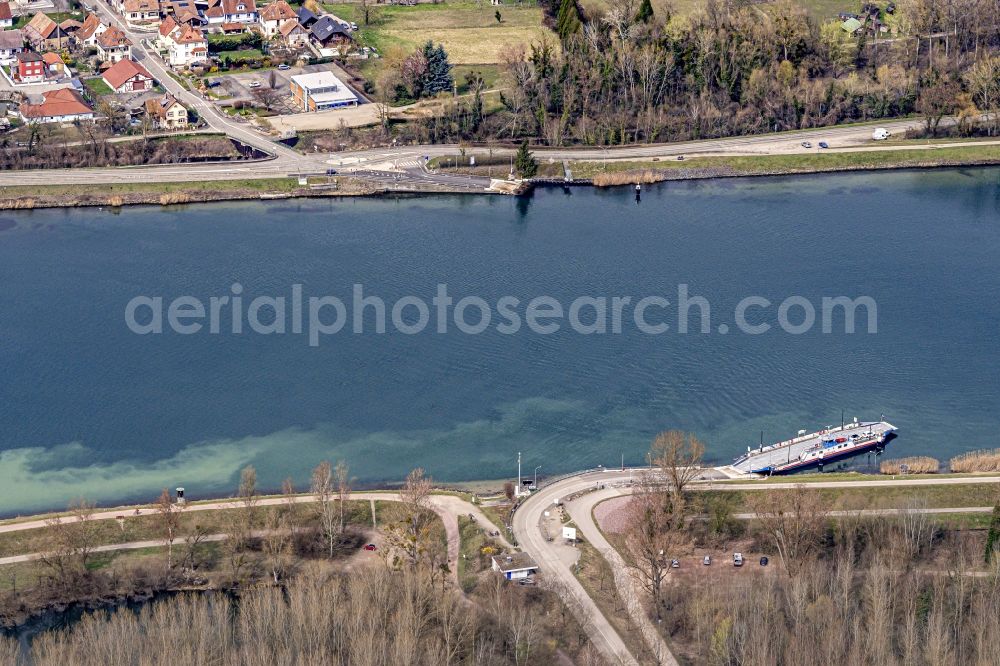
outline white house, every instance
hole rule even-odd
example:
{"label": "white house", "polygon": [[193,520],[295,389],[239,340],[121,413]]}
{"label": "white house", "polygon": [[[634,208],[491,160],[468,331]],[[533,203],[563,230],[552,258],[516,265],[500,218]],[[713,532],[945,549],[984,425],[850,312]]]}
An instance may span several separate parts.
{"label": "white house", "polygon": [[177,27],[170,37],[171,42],[169,46],[168,61],[171,66],[178,67],[185,67],[195,62],[206,60],[208,56],[208,44],[207,40],[201,31],[189,26]]}
{"label": "white house", "polygon": [[80,94],[71,88],[62,88],[43,93],[43,100],[40,104],[22,103],[19,112],[24,121],[30,123],[51,123],[72,122],[80,120],[94,120],[94,111],[83,99]]}
{"label": "white house", "polygon": [[91,47],[96,46],[99,37],[110,27],[104,23],[97,14],[92,13],[87,15],[80,29],[75,33],[74,37],[78,43]]}
{"label": "white house", "polygon": [[132,53],[132,43],[123,31],[116,27],[111,27],[100,34],[97,40],[97,47],[99,56],[103,62],[115,63],[124,59],[131,59]]}
{"label": "white house", "polygon": [[24,39],[20,30],[8,30],[4,31],[0,31],[0,65],[10,66],[16,58],[17,54],[23,52],[24,48]]}
{"label": "white house", "polygon": [[492,562],[491,566],[492,570],[498,572],[507,580],[515,580],[527,578],[538,571],[538,566],[528,553],[504,553],[492,557]]}
{"label": "white house", "polygon": [[121,12],[128,24],[134,27],[152,26],[158,24],[160,20],[160,8],[158,0],[125,0],[121,5]]}
{"label": "white house", "polygon": [[258,12],[255,4],[255,0],[222,0],[221,3],[224,15],[223,23],[239,23],[246,24],[257,23],[258,19]]}
{"label": "white house", "polygon": [[295,12],[285,0],[278,0],[262,7],[259,13],[259,21],[265,37],[269,38],[273,38],[278,35],[281,27],[287,22],[299,23]]}
{"label": "white house", "polygon": [[0,2],[0,30],[11,28],[13,25],[13,16],[8,2]]}

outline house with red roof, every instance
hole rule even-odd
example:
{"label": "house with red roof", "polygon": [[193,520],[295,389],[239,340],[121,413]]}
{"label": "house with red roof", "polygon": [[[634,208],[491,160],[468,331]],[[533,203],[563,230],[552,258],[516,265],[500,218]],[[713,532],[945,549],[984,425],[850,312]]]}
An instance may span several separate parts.
{"label": "house with red roof", "polygon": [[43,93],[41,103],[34,104],[27,102],[21,104],[19,112],[24,121],[28,123],[53,123],[70,122],[94,119],[94,111],[76,90],[69,88],[62,88]]}
{"label": "house with red roof", "polygon": [[208,43],[202,31],[188,26],[178,26],[170,36],[171,42],[168,53],[168,61],[171,66],[178,67],[185,67],[195,62],[203,61],[208,58]]}
{"label": "house with red roof", "polygon": [[107,85],[117,93],[136,92],[153,89],[155,81],[150,73],[140,64],[130,59],[121,59],[102,74],[102,78]]}
{"label": "house with red roof", "polygon": [[115,63],[121,60],[131,58],[131,53],[132,43],[121,29],[113,26],[107,29],[98,37],[97,42],[98,54],[103,62]]}
{"label": "house with red roof", "polygon": [[259,21],[265,37],[272,38],[279,34],[280,27],[288,22],[298,23],[297,14],[285,0],[278,0],[261,8],[259,14]]}
{"label": "house with red roof", "polygon": [[13,26],[13,16],[8,2],[0,2],[0,30],[10,28]]}
{"label": "house with red roof", "polygon": [[69,45],[69,34],[45,14],[38,12],[23,29],[23,34],[33,47],[41,51],[54,50],[61,50]]}
{"label": "house with red roof", "polygon": [[121,12],[129,26],[135,27],[139,27],[155,25],[160,22],[160,5],[159,0],[125,0],[121,5]]}
{"label": "house with red roof", "polygon": [[42,55],[48,77],[54,79],[58,79],[70,76],[70,71],[60,55],[52,52],[47,52]]}
{"label": "house with red roof", "polygon": [[88,46],[96,46],[98,38],[107,30],[109,26],[105,24],[97,14],[92,13],[87,15],[82,25],[77,31],[74,36],[78,43]]}

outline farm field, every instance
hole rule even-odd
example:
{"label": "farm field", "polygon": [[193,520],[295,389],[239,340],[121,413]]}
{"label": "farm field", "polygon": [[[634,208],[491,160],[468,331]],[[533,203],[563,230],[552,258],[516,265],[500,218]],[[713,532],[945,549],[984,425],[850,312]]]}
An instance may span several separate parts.
{"label": "farm field", "polygon": [[[444,45],[452,64],[493,64],[500,61],[500,54],[505,47],[520,44],[527,46],[547,38],[553,45],[558,43],[557,36],[542,25],[542,9],[532,2],[526,2],[519,6],[508,5],[496,7],[484,2],[450,2],[438,4],[421,4],[414,6],[378,6],[376,19],[368,26],[363,25],[360,7],[354,3],[324,3],[324,8],[341,18],[359,23],[362,42],[375,47],[384,55],[387,49],[397,46],[409,52],[429,40]],[[502,20],[499,24],[494,15],[499,9]]]}

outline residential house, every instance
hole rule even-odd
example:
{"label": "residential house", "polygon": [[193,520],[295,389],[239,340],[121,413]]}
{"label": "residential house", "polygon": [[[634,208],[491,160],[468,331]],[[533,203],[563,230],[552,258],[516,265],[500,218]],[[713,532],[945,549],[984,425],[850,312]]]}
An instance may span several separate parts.
{"label": "residential house", "polygon": [[131,54],[132,43],[121,29],[111,26],[98,37],[97,42],[98,54],[103,62],[113,64],[121,60],[131,58]]}
{"label": "residential house", "polygon": [[324,16],[310,26],[310,31],[312,39],[322,48],[335,48],[345,44],[349,44],[352,40],[349,25],[338,20],[330,16]]}
{"label": "residential house", "polygon": [[208,58],[208,43],[202,31],[196,29],[189,26],[179,27],[170,36],[171,42],[169,46],[168,61],[171,66],[178,67],[185,67]]}
{"label": "residential house", "polygon": [[187,109],[172,96],[167,94],[162,97],[145,100],[145,110],[147,114],[153,121],[156,127],[162,129],[182,129],[190,123]]}
{"label": "residential house", "polygon": [[0,30],[11,28],[13,25],[13,16],[8,2],[0,2]]}
{"label": "residential house", "polygon": [[300,24],[307,29],[319,20],[318,16],[304,6],[301,6],[297,13],[297,17]]}
{"label": "residential house", "polygon": [[96,13],[88,14],[81,26],[74,35],[74,39],[80,44],[92,47],[97,47],[97,41],[101,34],[109,28]]}
{"label": "residential house", "polygon": [[94,111],[84,100],[80,93],[71,88],[63,88],[42,93],[43,102],[36,104],[26,102],[21,104],[19,112],[24,121],[31,123],[47,123],[70,122],[94,119]]}
{"label": "residential house", "polygon": [[527,578],[538,571],[538,566],[528,553],[508,553],[492,556],[491,570],[498,572],[507,580],[517,580]]}
{"label": "residential house", "polygon": [[224,23],[231,23],[252,24],[258,22],[258,15],[255,0],[221,0],[221,5],[224,11]]}
{"label": "residential house", "polygon": [[34,51],[28,50],[16,54],[15,59],[11,67],[11,74],[13,79],[16,83],[27,84],[43,83],[46,78],[46,72],[44,60],[40,54]]}
{"label": "residential house", "polygon": [[70,71],[60,55],[52,52],[45,52],[42,56],[48,78],[53,79],[58,79],[70,77],[71,75]]}
{"label": "residential house", "polygon": [[303,47],[308,44],[310,33],[297,21],[287,21],[280,26],[278,38],[290,47]]}
{"label": "residential house", "polygon": [[162,6],[163,12],[167,18],[172,18],[176,24],[184,25],[188,25],[199,28],[205,24],[205,20],[201,16],[195,4],[189,0],[176,0]]}
{"label": "residential house", "polygon": [[69,35],[44,13],[38,12],[23,29],[24,36],[33,47],[40,51],[56,51],[61,50],[69,45]]}
{"label": "residential house", "polygon": [[163,50],[168,50],[173,42],[172,35],[178,28],[178,25],[172,16],[166,16],[161,22],[158,31],[158,36],[156,41],[157,47]]}
{"label": "residential house", "polygon": [[152,89],[155,84],[153,77],[142,65],[130,59],[121,59],[102,74],[102,78],[107,85],[117,93],[137,92]]}
{"label": "residential house", "polygon": [[207,26],[219,26],[225,22],[225,11],[221,4],[221,0],[210,0],[208,7],[203,12],[203,17]]}
{"label": "residential house", "polygon": [[160,20],[160,11],[159,0],[124,0],[121,6],[121,12],[127,23],[131,26],[136,27],[149,26],[158,24]]}
{"label": "residential house", "polygon": [[321,71],[291,77],[290,86],[295,106],[304,111],[320,111],[353,106],[357,106],[358,98],[348,87],[329,71]]}
{"label": "residential house", "polygon": [[278,0],[261,8],[259,14],[260,20],[259,20],[263,33],[266,38],[273,38],[277,36],[282,25],[288,22],[298,23],[297,16],[295,12],[285,0]]}
{"label": "residential house", "polygon": [[0,65],[10,66],[15,60],[17,54],[23,52],[24,48],[24,39],[21,30],[8,30],[4,31],[0,31]]}

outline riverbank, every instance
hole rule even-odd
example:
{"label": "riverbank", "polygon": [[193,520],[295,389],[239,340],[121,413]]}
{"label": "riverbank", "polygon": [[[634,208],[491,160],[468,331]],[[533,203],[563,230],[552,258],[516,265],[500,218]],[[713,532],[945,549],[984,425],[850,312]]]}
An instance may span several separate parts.
{"label": "riverbank", "polygon": [[[800,175],[862,171],[947,168],[1000,165],[1000,141],[969,143],[917,143],[899,144],[882,150],[862,149],[771,155],[694,155],[683,158],[667,157],[643,160],[568,161],[574,184],[607,187],[670,181]],[[186,182],[152,182],[84,185],[0,186],[0,210],[23,210],[70,207],[117,207],[131,205],[162,205],[249,200],[349,196],[375,196],[387,194],[439,194],[460,191],[432,182],[418,186],[390,187],[358,177],[339,176],[335,177],[310,177],[304,186],[295,177]],[[540,163],[538,176],[528,182],[533,185],[563,183],[565,173],[562,161]],[[446,158],[436,158],[430,163],[444,173],[495,177],[496,165],[481,164],[474,167],[445,167]]]}
{"label": "riverbank", "polygon": [[[880,149],[874,146],[780,154],[742,155],[694,155],[655,157],[645,160],[590,160],[544,161],[544,153],[539,153],[539,174],[531,181],[537,184],[559,184],[564,182],[566,166],[572,174],[572,184],[605,187],[683,180],[800,175],[862,171],[944,168],[1000,165],[1000,142],[991,140],[972,142],[953,141],[948,143],[918,142],[899,143]],[[493,175],[499,164],[482,164],[483,159],[476,157],[480,164],[473,167],[448,167],[449,158],[435,158],[429,166],[439,168],[442,173],[480,175]]]}
{"label": "riverbank", "polygon": [[114,184],[24,186],[0,186],[0,210],[25,210],[66,207],[118,207],[130,205],[164,205],[260,199],[281,199],[306,197],[367,196],[386,192],[370,183],[350,177],[310,178],[304,186],[295,178],[248,179],[192,182],[151,182]]}

